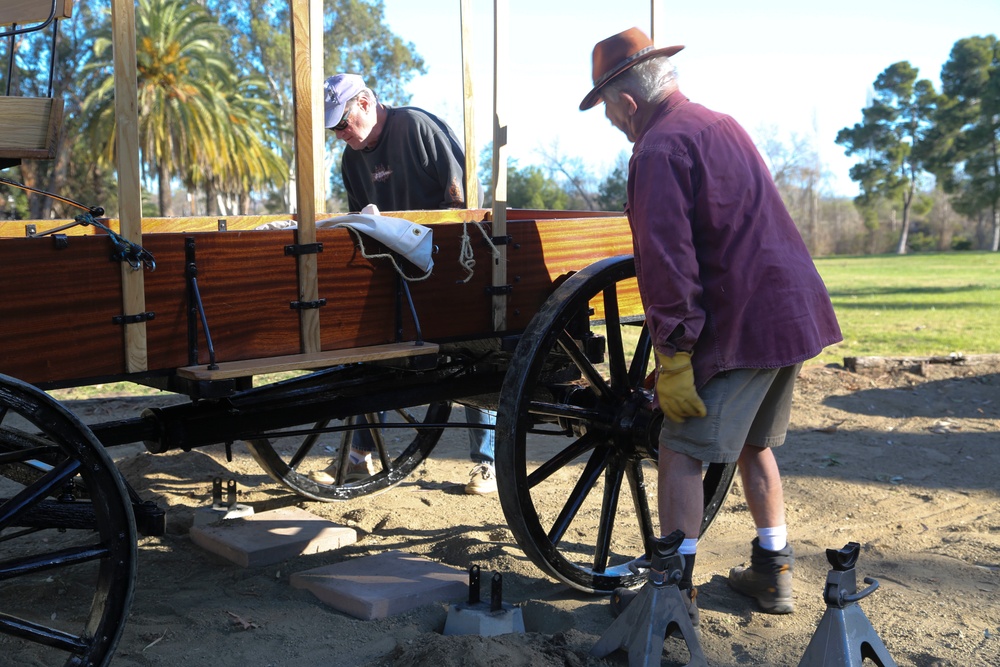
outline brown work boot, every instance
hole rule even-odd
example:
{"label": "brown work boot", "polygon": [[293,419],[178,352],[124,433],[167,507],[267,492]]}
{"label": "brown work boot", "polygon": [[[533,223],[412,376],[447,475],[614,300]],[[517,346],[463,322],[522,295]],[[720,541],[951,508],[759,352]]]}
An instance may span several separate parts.
{"label": "brown work boot", "polygon": [[769,551],[760,547],[758,537],[752,541],[751,563],[749,568],[739,567],[731,569],[728,580],[730,586],[738,592],[756,599],[762,611],[773,614],[785,614],[794,612],[792,593],[793,550],[790,544],[778,551]]}

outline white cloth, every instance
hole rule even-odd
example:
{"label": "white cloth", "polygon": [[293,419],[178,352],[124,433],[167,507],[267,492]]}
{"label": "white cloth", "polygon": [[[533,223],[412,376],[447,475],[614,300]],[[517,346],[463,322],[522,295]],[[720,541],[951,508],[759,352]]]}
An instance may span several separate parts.
{"label": "white cloth", "polygon": [[[316,221],[317,228],[333,228],[346,227],[376,240],[398,253],[425,273],[430,272],[433,266],[433,236],[431,228],[399,218],[395,218],[381,215],[377,207],[370,203],[359,212]],[[258,230],[280,230],[297,228],[296,221],[289,220],[265,223],[254,228]]]}
{"label": "white cloth", "polygon": [[317,221],[317,228],[328,228],[347,227],[364,234],[382,243],[405,258],[426,273],[433,267],[433,236],[431,228],[404,219],[382,216],[376,206],[369,204],[363,208],[361,213],[345,215]]}

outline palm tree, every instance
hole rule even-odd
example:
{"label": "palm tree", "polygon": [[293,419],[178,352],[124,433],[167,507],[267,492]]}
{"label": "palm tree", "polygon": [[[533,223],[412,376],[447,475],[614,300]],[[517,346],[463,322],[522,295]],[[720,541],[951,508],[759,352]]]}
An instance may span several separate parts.
{"label": "palm tree", "polygon": [[[276,156],[268,155],[269,143],[259,131],[271,126],[271,114],[265,98],[249,102],[244,99],[246,92],[260,90],[252,81],[239,81],[225,49],[229,33],[195,0],[139,0],[136,16],[139,126],[140,147],[145,175],[156,174],[161,215],[171,215],[171,179],[176,176],[190,186],[212,181],[229,185],[238,182],[243,188],[284,179],[287,169]],[[83,107],[90,138],[100,159],[113,164],[114,138],[113,78],[107,77],[86,97]],[[94,41],[94,60],[87,68],[111,71],[111,27]],[[253,160],[257,168],[252,178],[228,173],[233,169],[245,171],[250,167],[237,164],[243,159]]]}

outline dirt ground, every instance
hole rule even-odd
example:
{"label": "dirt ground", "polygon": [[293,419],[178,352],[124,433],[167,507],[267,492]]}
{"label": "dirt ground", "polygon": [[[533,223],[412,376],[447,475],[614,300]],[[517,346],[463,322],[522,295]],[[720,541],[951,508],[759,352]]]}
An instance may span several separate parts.
{"label": "dirt ground", "polygon": [[[506,526],[497,496],[472,498],[460,492],[469,470],[464,430],[450,429],[424,465],[402,484],[378,496],[331,504],[303,501],[272,482],[238,444],[231,465],[220,448],[159,455],[136,452],[119,461],[121,472],[145,499],[153,499],[168,510],[168,534],[141,540],[136,594],[114,666],[307,667],[337,665],[462,665],[627,665],[629,656],[621,651],[599,660],[589,652],[611,623],[607,597],[583,594],[546,578],[522,553]],[[701,642],[710,666],[797,666],[824,613],[823,588],[830,568],[824,551],[855,541],[863,545],[857,567],[859,589],[865,576],[877,579],[881,587],[859,604],[898,665],[984,667],[1000,663],[1000,364],[928,364],[921,371],[869,371],[853,373],[834,367],[807,366],[800,378],[789,439],[778,452],[786,489],[789,528],[796,553],[794,587],[796,613],[786,616],[765,616],[725,585],[726,573],[748,558],[752,527],[738,482],[700,545],[695,575],[702,621]],[[504,601],[521,605],[527,633],[489,638],[441,635],[448,606],[436,603],[385,620],[361,621],[336,611],[288,583],[291,573],[393,549],[418,554],[463,570],[477,563],[484,573],[502,573]],[[359,530],[359,542],[338,552],[304,556],[269,567],[243,568],[201,550],[187,537],[194,508],[211,503],[211,479],[217,476],[236,479],[244,501],[259,509],[293,505]],[[69,402],[68,407],[86,419],[109,419],[135,412],[150,400],[121,397]],[[684,665],[689,658],[683,641],[666,639],[662,659],[664,665]]]}

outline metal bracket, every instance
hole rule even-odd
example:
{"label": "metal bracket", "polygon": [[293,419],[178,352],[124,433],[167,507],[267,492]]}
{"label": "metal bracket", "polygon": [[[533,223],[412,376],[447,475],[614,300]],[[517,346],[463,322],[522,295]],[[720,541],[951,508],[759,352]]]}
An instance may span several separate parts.
{"label": "metal bracket", "polygon": [[492,295],[504,295],[511,294],[513,289],[513,285],[508,284],[508,285],[491,286],[487,286],[485,289],[487,294]]}
{"label": "metal bracket", "polygon": [[491,236],[490,239],[491,243],[495,246],[508,245],[513,243],[511,234],[507,234],[502,236]]}
{"label": "metal bracket", "polygon": [[122,325],[140,323],[155,319],[155,312],[145,312],[133,315],[125,315],[113,316],[112,319],[113,324]]}
{"label": "metal bracket", "polygon": [[327,300],[324,298],[313,301],[296,301],[290,302],[290,308],[294,310],[312,309],[319,308],[326,305]]}
{"label": "metal bracket", "polygon": [[323,251],[323,243],[311,243],[309,244],[292,244],[284,246],[284,254],[287,256],[297,256],[309,254],[317,254]]}

